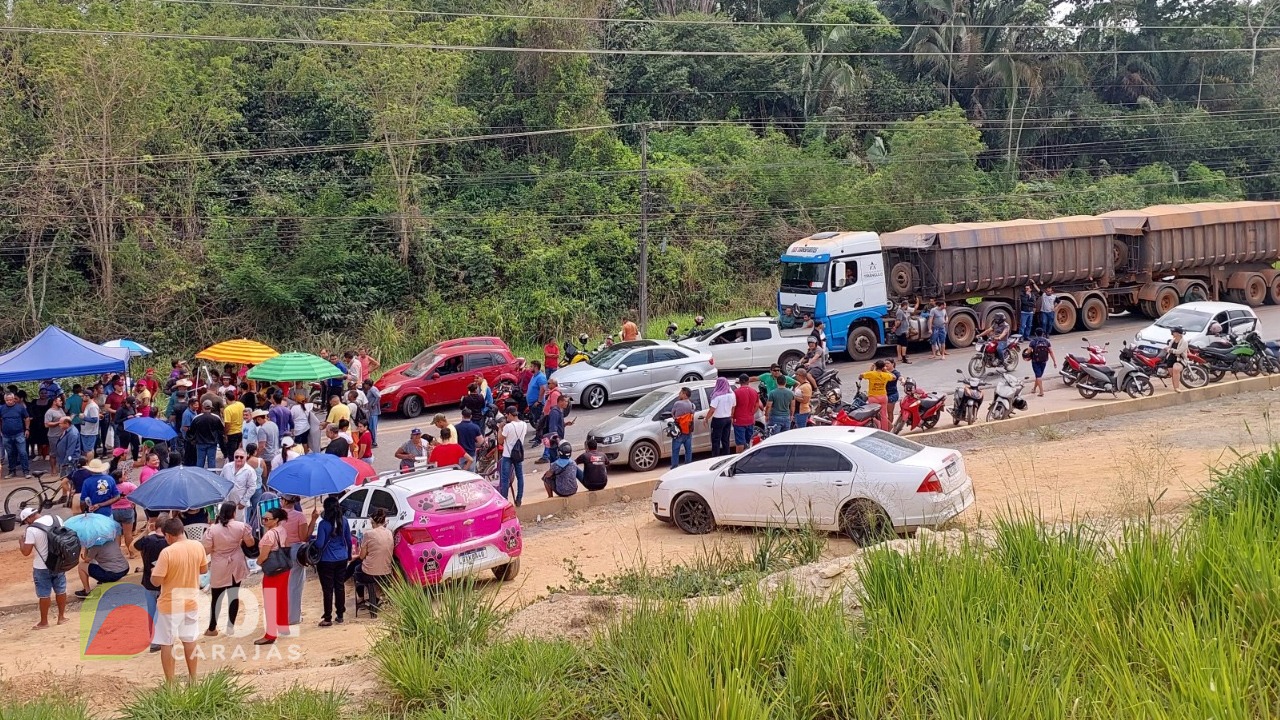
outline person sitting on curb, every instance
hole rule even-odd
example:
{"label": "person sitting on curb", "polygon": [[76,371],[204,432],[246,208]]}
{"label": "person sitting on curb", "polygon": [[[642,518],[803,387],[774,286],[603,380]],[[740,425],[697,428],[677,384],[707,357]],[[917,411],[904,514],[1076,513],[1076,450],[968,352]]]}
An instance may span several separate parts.
{"label": "person sitting on curb", "polygon": [[577,493],[578,483],[582,478],[583,472],[571,458],[572,452],[572,445],[568,442],[560,442],[557,447],[557,458],[551,462],[542,477],[548,498],[556,496],[568,497]]}

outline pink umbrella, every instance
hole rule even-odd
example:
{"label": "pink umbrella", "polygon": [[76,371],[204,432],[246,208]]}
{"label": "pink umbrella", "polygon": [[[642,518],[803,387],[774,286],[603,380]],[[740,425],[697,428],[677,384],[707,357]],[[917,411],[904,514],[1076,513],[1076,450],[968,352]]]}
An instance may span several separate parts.
{"label": "pink umbrella", "polygon": [[362,460],[347,456],[340,459],[344,462],[356,470],[357,474],[355,484],[360,485],[368,480],[377,477],[377,471],[370,465]]}

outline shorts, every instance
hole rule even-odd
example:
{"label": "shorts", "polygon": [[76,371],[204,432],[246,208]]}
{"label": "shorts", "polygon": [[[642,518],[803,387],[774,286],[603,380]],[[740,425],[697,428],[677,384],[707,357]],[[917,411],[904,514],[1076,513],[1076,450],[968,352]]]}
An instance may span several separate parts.
{"label": "shorts", "polygon": [[118,523],[122,525],[131,525],[135,522],[136,516],[136,509],[132,507],[128,508],[112,508],[112,518]]}
{"label": "shorts", "polygon": [[907,347],[909,338],[908,337],[908,333],[895,333],[895,341],[898,346],[903,347]]}
{"label": "shorts", "polygon": [[933,331],[931,335],[931,345],[945,345],[947,337],[947,333],[945,328],[938,328]]}
{"label": "shorts", "polygon": [[755,427],[753,423],[752,425],[733,425],[734,441],[734,445],[738,447],[742,447],[750,445],[755,433]]}
{"label": "shorts", "polygon": [[96,563],[89,563],[87,570],[88,575],[94,580],[100,583],[114,583],[119,581],[125,577],[128,573],[128,569],[118,572],[107,571]]}
{"label": "shorts", "polygon": [[177,613],[169,613],[157,612],[155,616],[152,644],[163,646],[172,646],[176,642],[191,643],[195,642],[200,632],[198,610],[194,608],[188,611]]}
{"label": "shorts", "polygon": [[33,569],[33,576],[37,597],[44,600],[52,595],[66,595],[66,574],[62,572],[56,573],[46,569]]}
{"label": "shorts", "polygon": [[1031,363],[1034,376],[1037,379],[1041,379],[1047,366],[1047,362],[1040,362],[1034,361]]}
{"label": "shorts", "polygon": [[99,436],[98,434],[89,435],[85,434],[81,436],[81,454],[88,454],[93,451]]}

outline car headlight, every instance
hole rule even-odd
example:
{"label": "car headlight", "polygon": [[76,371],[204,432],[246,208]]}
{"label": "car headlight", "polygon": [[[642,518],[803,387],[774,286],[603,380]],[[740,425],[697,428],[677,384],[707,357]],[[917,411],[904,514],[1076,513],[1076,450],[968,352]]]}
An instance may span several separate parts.
{"label": "car headlight", "polygon": [[573,382],[558,382],[560,388],[567,389],[573,389],[577,383]]}
{"label": "car headlight", "polygon": [[401,384],[392,384],[382,389],[380,393],[386,394],[395,393],[401,388]]}
{"label": "car headlight", "polygon": [[623,436],[621,433],[597,438],[597,442],[603,444],[607,445],[621,443]]}

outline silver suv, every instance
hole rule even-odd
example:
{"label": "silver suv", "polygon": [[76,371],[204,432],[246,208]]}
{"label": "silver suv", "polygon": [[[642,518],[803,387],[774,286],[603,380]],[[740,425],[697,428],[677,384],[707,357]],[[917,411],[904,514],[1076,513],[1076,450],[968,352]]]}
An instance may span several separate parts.
{"label": "silver suv", "polygon": [[671,456],[671,439],[665,432],[672,408],[681,387],[689,387],[695,410],[695,422],[692,442],[694,453],[710,450],[709,430],[704,423],[708,405],[707,395],[715,385],[715,381],[699,381],[682,384],[671,384],[650,392],[636,400],[624,411],[589,431],[586,437],[597,440],[599,451],[605,453],[611,463],[625,462],[634,471],[647,471],[656,468],[664,458]]}

